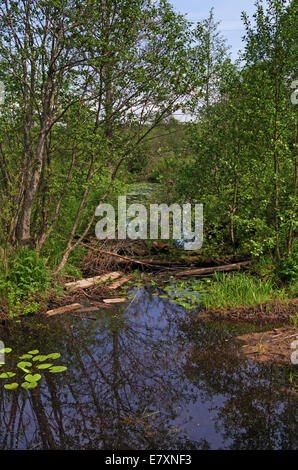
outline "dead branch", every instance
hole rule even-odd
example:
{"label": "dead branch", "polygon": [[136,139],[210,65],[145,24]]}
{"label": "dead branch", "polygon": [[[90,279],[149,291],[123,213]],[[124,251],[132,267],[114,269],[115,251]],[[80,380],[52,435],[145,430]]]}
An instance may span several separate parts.
{"label": "dead branch", "polygon": [[190,270],[186,270],[175,273],[177,277],[202,275],[207,274],[211,274],[215,272],[228,272],[241,269],[241,268],[250,264],[250,261],[244,261],[246,262],[241,262],[233,264],[227,265],[196,269]]}
{"label": "dead branch", "polygon": [[123,273],[121,272],[111,272],[101,276],[97,276],[72,282],[67,283],[65,284],[65,288],[72,290],[81,289],[86,289],[95,285],[101,282],[104,282],[110,279],[114,280],[123,275]]}
{"label": "dead branch", "polygon": [[49,317],[60,314],[65,313],[76,310],[82,308],[82,305],[78,303],[74,303],[74,304],[69,305],[51,310],[48,311],[44,314]]}

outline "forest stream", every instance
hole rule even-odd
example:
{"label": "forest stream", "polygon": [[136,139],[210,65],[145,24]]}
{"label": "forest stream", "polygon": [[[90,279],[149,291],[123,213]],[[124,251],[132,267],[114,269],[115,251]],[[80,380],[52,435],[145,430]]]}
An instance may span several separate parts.
{"label": "forest stream", "polygon": [[199,311],[189,311],[178,305],[156,295],[154,288],[139,288],[132,300],[112,308],[75,314],[69,313],[48,319],[43,316],[36,316],[2,329],[3,342],[13,350],[6,357],[5,367],[13,370],[19,356],[34,351],[42,354],[61,353],[58,363],[68,368],[62,374],[51,374],[44,369],[37,388],[28,391],[19,386],[16,390],[4,390],[2,381],[0,391],[0,449],[103,449],[107,450],[146,449],[295,449],[297,433],[297,400],[290,390],[291,369],[287,367],[256,362],[241,355],[241,348],[235,336],[261,330],[253,325],[211,321],[195,321]]}

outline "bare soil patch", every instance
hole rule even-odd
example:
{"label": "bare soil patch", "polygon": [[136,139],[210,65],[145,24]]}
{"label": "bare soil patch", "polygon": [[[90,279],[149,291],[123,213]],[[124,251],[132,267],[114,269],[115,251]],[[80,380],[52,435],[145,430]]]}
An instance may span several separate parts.
{"label": "bare soil patch", "polygon": [[241,352],[247,357],[262,362],[269,362],[277,364],[286,365],[294,364],[291,360],[292,356],[298,348],[293,343],[298,340],[298,330],[291,327],[284,327],[282,328],[277,328],[270,331],[258,333],[251,333],[236,337],[236,339],[244,343],[241,348]]}
{"label": "bare soil patch", "polygon": [[268,323],[279,324],[279,325],[291,322],[291,317],[295,316],[298,310],[298,298],[292,299],[287,302],[282,302],[278,301],[265,303],[260,305],[246,306],[241,306],[234,308],[224,309],[224,308],[205,311],[199,314],[196,319],[200,320],[206,318],[210,318],[216,320],[226,320],[240,322],[250,322],[256,324],[263,324]]}

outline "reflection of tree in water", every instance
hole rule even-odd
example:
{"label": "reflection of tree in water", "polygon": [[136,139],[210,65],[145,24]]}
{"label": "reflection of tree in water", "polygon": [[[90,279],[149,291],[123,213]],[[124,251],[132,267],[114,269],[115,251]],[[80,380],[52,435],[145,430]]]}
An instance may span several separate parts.
{"label": "reflection of tree in water", "polygon": [[[56,321],[47,332],[38,331],[38,339],[42,353],[60,351],[68,372],[58,377],[47,373],[40,387],[30,392],[22,390],[8,392],[1,389],[1,415],[0,448],[52,448],[139,449],[143,448],[168,449],[199,448],[201,444],[191,441],[171,424],[178,414],[178,406],[184,407],[187,403],[196,399],[196,390],[184,387],[183,353],[177,347],[177,334],[175,320],[175,307],[166,301],[161,309],[161,300],[146,293],[134,301],[125,314],[109,311],[95,322],[84,320]],[[26,343],[26,335],[16,341],[15,348]],[[184,309],[178,309],[181,315]]]}
{"label": "reflection of tree in water", "polygon": [[[199,387],[202,398],[208,401],[211,396],[224,395],[224,401],[222,405],[215,408],[217,412],[215,420],[217,432],[222,433],[223,440],[228,444],[224,447],[232,449],[295,449],[297,433],[297,399],[281,390],[281,384],[286,384],[289,374],[289,370],[275,366],[240,359],[235,352],[235,343],[229,342],[224,345],[217,340],[224,337],[225,325],[213,326],[208,323],[201,324],[199,329],[189,332],[189,339],[193,340],[196,334],[195,346],[188,352],[186,372],[189,379]],[[209,336],[209,348],[205,342],[205,338]],[[207,329],[209,334],[205,335]]]}
{"label": "reflection of tree in water", "polygon": [[[280,391],[280,384],[285,384],[287,380],[282,369],[251,363],[239,358],[234,342],[228,340],[236,333],[231,325],[202,322],[194,325],[191,312],[143,291],[123,313],[117,308],[99,312],[96,321],[67,317],[53,319],[49,322],[41,320],[7,330],[3,339],[18,355],[32,349],[38,349],[44,354],[60,351],[62,363],[68,366],[67,372],[60,375],[45,374],[40,387],[30,392],[21,389],[11,392],[0,387],[0,448],[89,449],[177,449],[208,448],[208,442],[199,439],[207,437],[210,443],[216,433],[218,447],[244,449],[295,448],[295,411],[293,399]],[[204,410],[209,420],[205,428],[196,426]],[[211,415],[215,420],[215,427],[210,425]],[[14,361],[13,355],[7,360]]]}

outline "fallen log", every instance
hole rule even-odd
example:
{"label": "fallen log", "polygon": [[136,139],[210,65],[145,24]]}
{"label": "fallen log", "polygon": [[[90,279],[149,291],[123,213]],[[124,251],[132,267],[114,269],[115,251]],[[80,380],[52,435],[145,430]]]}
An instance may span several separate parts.
{"label": "fallen log", "polygon": [[49,317],[60,314],[70,312],[76,310],[78,310],[83,307],[82,305],[78,303],[76,303],[69,305],[60,307],[55,309],[50,310],[45,313],[45,315]]}
{"label": "fallen log", "polygon": [[127,299],[125,298],[112,298],[110,299],[103,299],[103,302],[106,304],[111,304],[122,303],[127,302]]}
{"label": "fallen log", "polygon": [[233,264],[228,265],[218,266],[206,268],[201,268],[190,270],[186,270],[175,273],[175,276],[179,277],[188,276],[195,276],[199,275],[212,274],[216,272],[228,272],[238,270],[245,266],[249,265],[251,261],[244,261],[246,262],[241,262]]}
{"label": "fallen log", "polygon": [[122,276],[124,274],[121,272],[111,272],[100,276],[96,276],[91,278],[83,279],[78,281],[70,282],[65,284],[65,288],[72,290],[81,289],[86,289],[95,285],[101,282],[105,282],[110,279],[114,280]]}
{"label": "fallen log", "polygon": [[132,276],[127,276],[120,278],[121,279],[115,281],[108,286],[110,290],[111,289],[114,290],[118,288],[129,281],[130,280]]}

